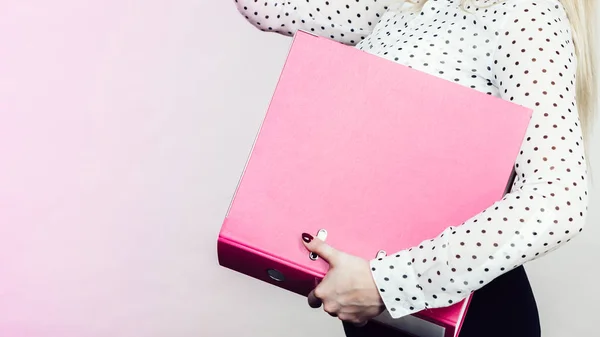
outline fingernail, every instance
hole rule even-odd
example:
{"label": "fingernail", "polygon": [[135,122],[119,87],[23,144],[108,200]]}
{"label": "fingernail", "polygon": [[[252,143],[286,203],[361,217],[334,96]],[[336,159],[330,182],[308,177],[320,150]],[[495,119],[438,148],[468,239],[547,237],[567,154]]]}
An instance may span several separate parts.
{"label": "fingernail", "polygon": [[302,240],[307,243],[309,243],[313,240],[313,236],[307,233],[303,233],[302,236]]}

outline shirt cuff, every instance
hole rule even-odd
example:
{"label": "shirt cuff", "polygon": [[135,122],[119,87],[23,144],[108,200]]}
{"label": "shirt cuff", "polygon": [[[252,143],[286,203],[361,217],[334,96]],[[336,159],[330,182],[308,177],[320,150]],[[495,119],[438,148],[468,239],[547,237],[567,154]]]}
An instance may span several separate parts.
{"label": "shirt cuff", "polygon": [[412,259],[408,250],[396,253],[397,254],[371,260],[370,263],[372,276],[385,306],[391,317],[395,319],[416,313],[424,309],[428,306],[424,299],[424,293],[419,283],[419,278],[412,266]]}

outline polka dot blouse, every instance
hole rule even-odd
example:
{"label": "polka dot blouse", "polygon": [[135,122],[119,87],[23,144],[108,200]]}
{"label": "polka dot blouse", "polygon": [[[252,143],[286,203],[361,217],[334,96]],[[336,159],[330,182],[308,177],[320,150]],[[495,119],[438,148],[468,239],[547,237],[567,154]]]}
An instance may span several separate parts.
{"label": "polka dot blouse", "polygon": [[586,164],[575,96],[575,78],[576,62],[569,21],[559,0],[511,0],[488,6],[484,0],[478,1],[480,5],[461,8],[459,0],[429,0],[416,12],[413,3],[391,0],[236,0],[239,11],[258,29],[291,36],[300,28],[442,78],[534,109],[534,113],[515,165],[517,176],[510,192],[504,198],[462,224],[451,224],[436,237],[423,241],[420,245],[371,261],[372,274],[391,317],[398,318],[428,308],[444,307],[458,302],[504,273],[560,247],[582,230],[588,205]]}

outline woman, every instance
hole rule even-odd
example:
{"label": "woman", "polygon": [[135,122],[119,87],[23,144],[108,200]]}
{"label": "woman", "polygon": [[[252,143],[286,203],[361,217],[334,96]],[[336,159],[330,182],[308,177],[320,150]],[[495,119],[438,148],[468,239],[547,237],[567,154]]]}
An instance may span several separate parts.
{"label": "woman", "polygon": [[307,234],[301,235],[306,247],[330,262],[330,269],[325,278],[308,298],[312,306],[323,306],[328,313],[344,321],[347,336],[400,336],[400,334],[365,322],[386,310],[396,319],[429,308],[443,307],[460,301],[474,291],[473,299],[460,337],[503,336],[540,336],[540,327],[535,300],[522,265],[562,246],[583,229],[588,204],[587,163],[584,148],[584,135],[591,120],[596,94],[592,31],[595,0],[427,0],[236,0],[239,11],[257,28],[291,36],[300,28],[419,70],[534,109],[534,113],[515,165],[517,175],[511,191],[501,200],[463,224],[451,224],[443,233],[419,245],[371,262],[344,253]]}

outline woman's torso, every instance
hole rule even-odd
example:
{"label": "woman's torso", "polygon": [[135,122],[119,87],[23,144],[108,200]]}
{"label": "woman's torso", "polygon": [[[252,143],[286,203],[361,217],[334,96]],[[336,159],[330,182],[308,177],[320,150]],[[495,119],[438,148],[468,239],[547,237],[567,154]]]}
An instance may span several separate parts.
{"label": "woman's torso", "polygon": [[[462,7],[459,0],[428,0],[420,11],[414,11],[411,3],[399,1],[397,5],[393,5],[383,14],[379,23],[375,25],[372,33],[358,43],[355,47],[364,51],[430,74],[494,96],[500,96],[493,72],[494,54],[503,52],[498,40],[504,21],[510,18],[511,11],[522,10],[519,0],[511,0],[491,5],[490,1],[472,1],[473,5]],[[538,20],[546,13],[532,13],[532,20]],[[529,60],[518,59],[519,55],[515,55],[515,62],[525,63]],[[558,10],[559,0],[540,0],[556,4]]]}

